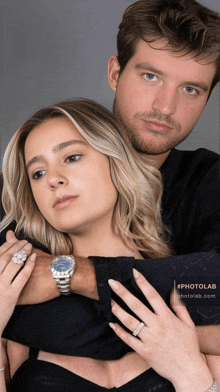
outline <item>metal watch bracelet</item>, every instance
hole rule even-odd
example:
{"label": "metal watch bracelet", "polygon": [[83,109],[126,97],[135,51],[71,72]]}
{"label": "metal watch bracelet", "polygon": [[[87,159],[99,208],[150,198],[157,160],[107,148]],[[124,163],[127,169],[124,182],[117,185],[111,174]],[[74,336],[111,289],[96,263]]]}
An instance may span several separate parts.
{"label": "metal watch bracelet", "polygon": [[61,277],[53,279],[56,281],[58,289],[60,293],[60,294],[65,295],[69,295],[71,293],[70,286],[70,277]]}

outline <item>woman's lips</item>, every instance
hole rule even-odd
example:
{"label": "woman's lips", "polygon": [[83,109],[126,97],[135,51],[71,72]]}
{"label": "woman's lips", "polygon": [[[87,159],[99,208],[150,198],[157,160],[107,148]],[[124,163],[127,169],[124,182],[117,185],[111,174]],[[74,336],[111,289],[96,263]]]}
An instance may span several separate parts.
{"label": "woman's lips", "polygon": [[67,207],[75,201],[78,196],[67,196],[65,197],[64,197],[58,201],[56,201],[55,200],[54,207],[56,210],[60,210]]}
{"label": "woman's lips", "polygon": [[170,131],[171,129],[172,128],[167,125],[162,123],[158,123],[156,122],[143,120],[146,126],[151,130],[158,132],[163,132],[165,133]]}

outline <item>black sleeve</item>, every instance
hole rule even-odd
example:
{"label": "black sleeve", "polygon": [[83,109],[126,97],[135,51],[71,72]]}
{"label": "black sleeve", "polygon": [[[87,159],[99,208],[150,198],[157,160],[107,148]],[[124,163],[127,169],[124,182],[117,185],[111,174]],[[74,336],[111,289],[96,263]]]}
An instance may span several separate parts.
{"label": "black sleeve", "polygon": [[196,252],[205,252],[215,249],[219,254],[220,250],[220,194],[219,155],[204,149],[199,149],[195,151],[172,151],[162,171],[164,180],[163,211],[163,219],[165,223],[171,230],[171,244],[172,248],[176,254],[190,254]]}
{"label": "black sleeve", "polygon": [[[185,285],[179,292],[189,311],[194,322],[198,325],[208,325],[220,323],[220,255],[214,251],[193,254],[169,257],[169,258],[141,260],[136,260],[132,258],[120,257],[116,258],[90,257],[94,262],[97,280],[97,284],[100,301],[96,304],[109,322],[111,319],[111,298],[115,296],[108,284],[108,279],[112,278],[118,280],[122,283],[135,295],[148,305],[147,301],[137,287],[133,277],[133,268],[138,269],[155,288],[169,306],[169,297],[174,285],[178,288],[180,284]],[[119,298],[115,298],[117,302],[121,302]]]}
{"label": "black sleeve", "polygon": [[[111,291],[107,281],[111,277],[119,280],[132,291],[135,286],[132,273],[132,267],[139,269],[165,300],[168,305],[170,292],[174,285],[174,280],[177,284],[183,283],[190,284],[201,282],[211,282],[212,287],[217,283],[217,289],[211,289],[205,293],[201,291],[187,291],[182,290],[180,294],[189,296],[189,298],[182,297],[190,311],[192,307],[191,315],[196,323],[209,324],[220,322],[220,298],[218,292],[220,284],[216,280],[220,275],[220,255],[216,252],[220,252],[220,190],[219,167],[219,155],[204,149],[193,151],[179,151],[174,149],[166,161],[162,171],[164,179],[164,194],[163,199],[164,221],[171,230],[171,241],[173,249],[178,256],[160,259],[141,260],[137,261],[126,258],[109,259],[105,258],[92,258],[95,265],[98,290],[102,308],[109,319],[110,315],[110,299]],[[198,298],[189,295],[199,295]]]}

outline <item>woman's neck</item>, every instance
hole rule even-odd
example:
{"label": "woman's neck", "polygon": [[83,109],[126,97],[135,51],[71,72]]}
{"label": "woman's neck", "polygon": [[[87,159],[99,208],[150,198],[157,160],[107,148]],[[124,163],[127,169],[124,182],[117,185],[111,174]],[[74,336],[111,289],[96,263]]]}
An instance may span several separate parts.
{"label": "woman's neck", "polygon": [[70,237],[73,244],[74,254],[76,256],[84,257],[95,256],[112,257],[125,256],[129,257],[142,258],[135,244],[132,245],[128,243],[128,241],[123,240],[119,234],[115,233],[112,229],[100,227],[93,228],[91,231],[89,231],[75,235],[76,234],[70,234]]}

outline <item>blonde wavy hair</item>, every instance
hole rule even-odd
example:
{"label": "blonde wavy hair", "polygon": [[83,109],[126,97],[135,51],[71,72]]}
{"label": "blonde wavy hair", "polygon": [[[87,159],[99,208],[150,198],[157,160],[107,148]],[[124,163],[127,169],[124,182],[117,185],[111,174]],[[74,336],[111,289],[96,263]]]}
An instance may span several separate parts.
{"label": "blonde wavy hair", "polygon": [[161,207],[162,185],[160,172],[148,164],[145,159],[140,157],[129,144],[125,143],[117,127],[112,114],[102,106],[88,99],[76,100],[64,101],[58,104],[41,109],[27,120],[15,134],[12,138],[6,150],[2,164],[3,180],[2,204],[6,213],[1,225],[1,230],[5,229],[13,220],[17,222],[16,233],[22,232],[23,235],[43,245],[54,255],[73,253],[72,244],[68,234],[60,232],[49,224],[39,210],[33,196],[25,165],[24,148],[27,136],[35,127],[51,118],[66,117],[70,120],[89,144],[98,151],[108,156],[112,180],[118,192],[118,197],[114,211],[113,218],[122,237],[134,242],[141,253],[146,257],[155,258],[172,255],[167,240],[166,231],[161,219]]}

